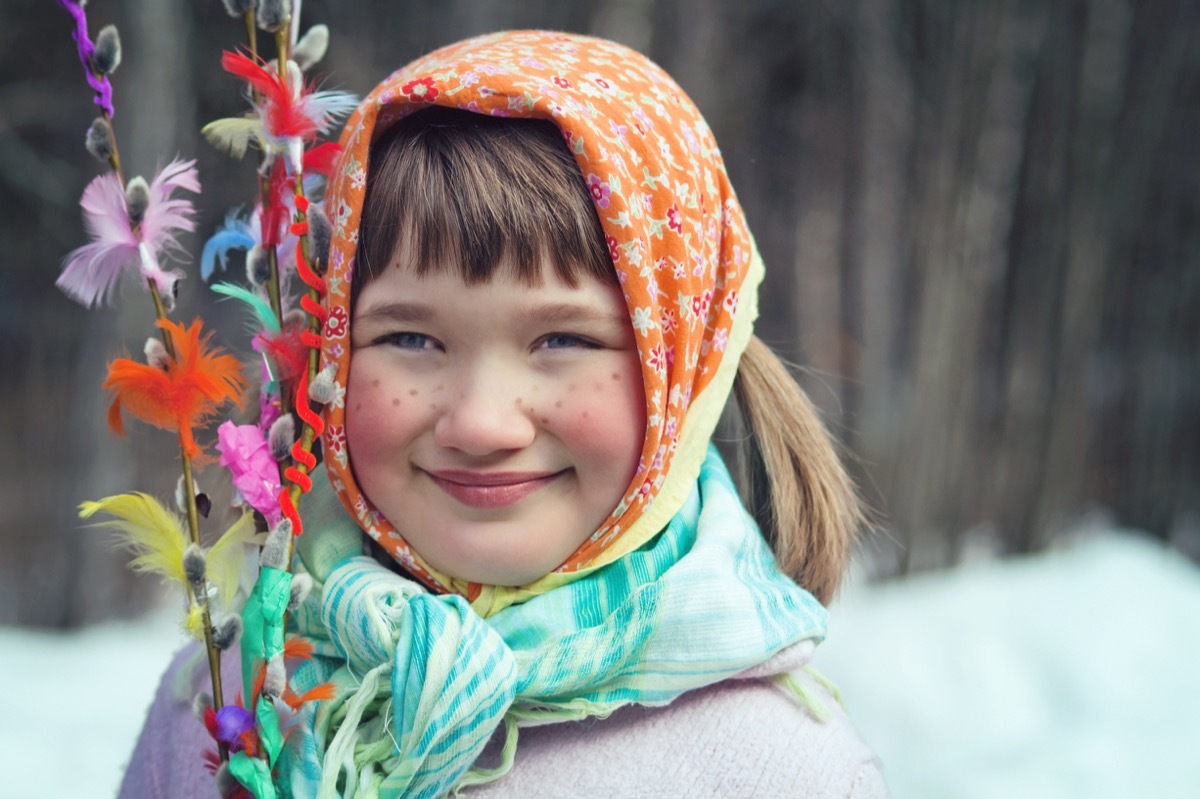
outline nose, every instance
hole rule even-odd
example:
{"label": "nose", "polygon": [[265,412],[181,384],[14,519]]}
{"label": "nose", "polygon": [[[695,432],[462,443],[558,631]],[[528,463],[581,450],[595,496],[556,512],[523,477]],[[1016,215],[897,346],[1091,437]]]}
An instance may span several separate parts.
{"label": "nose", "polygon": [[523,398],[520,379],[494,364],[480,364],[461,376],[435,424],[434,439],[438,446],[459,451],[474,456],[484,456],[503,451],[519,450],[530,445],[536,436],[537,429],[529,402]]}

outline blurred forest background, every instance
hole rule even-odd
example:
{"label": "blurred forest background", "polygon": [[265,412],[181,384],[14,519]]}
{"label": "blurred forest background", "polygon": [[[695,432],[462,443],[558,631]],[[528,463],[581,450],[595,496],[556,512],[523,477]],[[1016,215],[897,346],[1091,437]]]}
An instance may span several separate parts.
{"label": "blurred forest background", "polygon": [[[1084,516],[1145,530],[1198,558],[1200,538],[1200,4],[1186,0],[605,0],[497,2],[481,0],[307,0],[301,28],[324,22],[333,31],[330,52],[318,69],[328,86],[362,93],[413,56],[467,35],[514,27],[554,28],[605,35],[648,53],[686,88],[712,125],[768,266],[759,336],[806,370],[802,378],[851,455],[858,480],[880,523],[864,553],[877,578],[946,566],[981,551],[999,555],[1043,550]],[[0,493],[0,623],[60,627],[131,613],[155,596],[153,581],[132,578],[101,536],[79,530],[77,502],[135,488],[169,497],[176,483],[170,436],[134,423],[127,439],[109,438],[100,383],[107,358],[140,348],[152,321],[151,304],[129,296],[117,309],[86,311],[53,288],[63,255],[84,242],[78,197],[100,167],[81,147],[94,110],[70,36],[70,16],[49,0],[0,0],[0,235],[9,247],[0,302],[4,383]],[[127,174],[148,174],[175,154],[198,158],[203,190],[195,253],[230,208],[253,195],[253,159],[233,163],[200,139],[202,124],[243,110],[236,84],[217,66],[221,51],[241,44],[244,29],[214,0],[91,0],[91,32],[115,22],[124,43],[124,63],[114,77],[117,133]],[[228,334],[240,329],[191,269],[176,317],[224,317]]]}

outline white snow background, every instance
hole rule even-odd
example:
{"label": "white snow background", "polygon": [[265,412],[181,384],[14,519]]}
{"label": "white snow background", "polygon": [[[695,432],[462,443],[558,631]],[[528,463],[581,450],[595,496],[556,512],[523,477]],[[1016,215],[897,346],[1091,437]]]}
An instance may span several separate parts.
{"label": "white snow background", "polygon": [[[1160,544],[1128,534],[1107,533],[1077,540],[1067,551],[975,564],[880,585],[852,584],[834,605],[829,639],[818,649],[816,665],[839,685],[853,721],[879,755],[896,799],[1200,797],[1200,569]],[[0,680],[7,688],[0,720],[0,746],[6,774],[4,795],[24,799],[113,796],[162,670],[182,642],[174,616],[161,612],[137,622],[111,623],[61,635],[0,627]]]}

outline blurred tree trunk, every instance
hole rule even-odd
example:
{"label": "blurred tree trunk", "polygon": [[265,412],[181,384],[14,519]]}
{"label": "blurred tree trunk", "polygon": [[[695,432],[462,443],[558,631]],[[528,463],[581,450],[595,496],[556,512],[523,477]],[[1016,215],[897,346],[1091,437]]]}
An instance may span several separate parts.
{"label": "blurred tree trunk", "polygon": [[[123,350],[136,350],[152,330],[153,308],[143,292],[128,291],[116,309],[82,310],[52,288],[53,271],[46,271],[35,308],[14,308],[12,312],[24,318],[21,342],[6,348],[24,391],[5,420],[23,419],[4,438],[16,442],[24,462],[9,462],[5,484],[17,490],[0,526],[4,584],[18,590],[0,597],[0,620],[47,626],[73,625],[131,612],[157,593],[152,581],[135,579],[126,568],[127,556],[113,552],[105,534],[82,529],[75,511],[80,501],[139,488],[170,497],[174,482],[162,476],[178,471],[169,434],[133,435],[130,440],[112,440],[104,419],[105,399],[100,388],[106,362]],[[197,140],[191,81],[190,20],[178,5],[150,0],[129,0],[119,10],[91,8],[93,32],[108,21],[117,24],[123,38],[124,63],[113,79],[126,79],[115,99],[117,136],[127,177],[152,173],[177,153],[194,152]],[[57,235],[40,243],[58,260],[81,238],[77,198],[90,174],[79,171],[72,178],[78,183],[60,200],[70,208],[71,236]],[[60,13],[54,16],[61,51],[71,59],[69,75],[63,77],[73,98],[86,98],[86,91],[69,37],[69,18]],[[90,117],[72,116],[73,147],[65,158],[92,171],[91,160],[80,144]]]}
{"label": "blurred tree trunk", "polygon": [[[324,21],[332,31],[326,85],[364,93],[381,77],[420,53],[462,37],[505,28],[539,27],[597,33],[646,51],[690,92],[713,128],[768,269],[761,292],[758,334],[785,357],[808,367],[798,375],[847,449],[884,534],[870,540],[879,574],[954,563],[979,543],[1016,553],[1046,546],[1080,514],[1097,507],[1200,554],[1200,162],[1200,7],[1188,0],[1136,3],[1131,0],[980,0],[968,3],[903,0],[797,3],[784,0],[591,0],[497,4],[476,0],[339,3],[305,0],[303,27]],[[6,448],[0,521],[0,621],[62,626],[132,610],[156,591],[150,581],[132,578],[98,534],[79,530],[78,501],[136,488],[170,498],[178,469],[172,436],[132,424],[129,439],[113,440],[104,427],[104,362],[140,346],[151,330],[151,304],[134,290],[113,310],[84,311],[51,286],[63,254],[83,242],[77,199],[96,168],[78,145],[93,113],[62,10],[29,0],[6,0],[5,18],[22,18],[22,26],[0,26],[0,220],[9,246],[8,290],[0,294],[3,366],[16,388],[0,400]],[[125,63],[114,79],[118,134],[127,173],[148,175],[175,155],[198,158],[204,188],[196,243],[254,191],[253,161],[232,162],[196,136],[202,121],[243,112],[238,86],[215,66],[221,50],[240,46],[244,31],[215,0],[193,4],[123,0],[89,5],[92,30],[117,22],[125,45]],[[240,344],[193,276],[184,286],[177,318],[209,317],[235,352]],[[216,469],[200,479],[220,484]]]}
{"label": "blurred tree trunk", "polygon": [[[1111,507],[1122,520],[1165,535],[1170,524],[1195,512],[1197,438],[1178,435],[1197,426],[1195,348],[1196,272],[1181,251],[1195,247],[1194,219],[1183,221],[1198,199],[1197,158],[1184,149],[1184,131],[1196,129],[1197,52],[1197,10],[1188,3],[1131,4],[1122,0],[1082,0],[1050,5],[1022,2],[947,5],[916,0],[862,2],[857,64],[867,73],[865,86],[909,83],[910,88],[865,95],[865,118],[908,119],[871,107],[911,96],[914,149],[907,174],[904,233],[893,240],[907,264],[880,262],[885,245],[870,245],[879,210],[870,205],[879,168],[867,169],[848,211],[868,279],[856,287],[864,307],[874,291],[889,297],[889,280],[899,281],[901,317],[890,326],[880,303],[869,314],[846,313],[859,303],[842,298],[842,324],[869,354],[854,374],[866,401],[849,427],[860,431],[855,448],[881,468],[888,526],[905,542],[902,569],[956,561],[964,533],[980,530],[1009,552],[1041,548],[1088,506]],[[863,159],[874,157],[888,177],[886,136],[866,122]],[[898,60],[872,31],[883,18],[900,44]],[[889,333],[903,349],[881,360]],[[903,375],[898,393],[888,367]],[[881,409],[890,397],[891,424]]]}

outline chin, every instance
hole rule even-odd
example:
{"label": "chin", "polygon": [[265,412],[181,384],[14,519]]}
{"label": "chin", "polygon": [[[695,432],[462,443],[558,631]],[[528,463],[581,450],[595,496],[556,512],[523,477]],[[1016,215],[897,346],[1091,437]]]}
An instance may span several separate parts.
{"label": "chin", "polygon": [[478,564],[477,568],[445,570],[445,574],[477,584],[511,587],[517,587],[529,584],[545,576],[554,570],[558,564],[545,567],[515,566],[509,567],[505,564],[492,560],[485,564]]}
{"label": "chin", "polygon": [[[552,563],[547,562],[545,549],[531,547],[529,552],[511,545],[509,537],[494,529],[481,540],[478,536],[479,531],[454,543],[444,538],[439,542],[427,541],[429,552],[424,552],[420,541],[408,540],[409,545],[435,569],[452,578],[478,584],[517,587],[536,581],[555,569],[571,552],[564,554],[562,558]],[[471,537],[484,545],[471,545]],[[515,531],[518,536],[522,531]]]}

